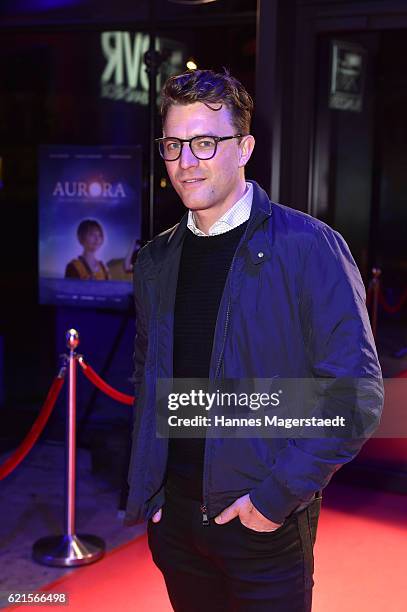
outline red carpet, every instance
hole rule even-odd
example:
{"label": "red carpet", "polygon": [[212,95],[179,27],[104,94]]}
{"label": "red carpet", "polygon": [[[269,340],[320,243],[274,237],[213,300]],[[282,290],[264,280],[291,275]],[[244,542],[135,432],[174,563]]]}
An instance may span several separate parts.
{"label": "red carpet", "polygon": [[335,485],[332,489],[328,488],[321,516],[315,549],[315,561],[316,567],[313,612],[406,612],[407,605],[407,496]]}
{"label": "red carpet", "polygon": [[[356,488],[335,484],[329,486],[325,493],[315,551],[316,564],[313,612],[405,612],[407,608],[407,496]],[[69,596],[69,609],[80,612],[94,608],[101,612],[166,612],[171,610],[161,575],[152,563],[145,535],[107,554],[104,559],[90,566],[76,569],[44,589],[54,592],[67,592]],[[38,611],[38,606],[24,606],[24,610]],[[65,609],[60,606],[48,605],[46,609]]]}

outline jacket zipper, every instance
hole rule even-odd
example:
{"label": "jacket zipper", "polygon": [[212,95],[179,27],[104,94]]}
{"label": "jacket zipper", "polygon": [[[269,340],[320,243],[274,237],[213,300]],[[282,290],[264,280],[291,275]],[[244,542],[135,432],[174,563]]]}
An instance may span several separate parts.
{"label": "jacket zipper", "polygon": [[202,513],[202,517],[203,525],[209,525],[208,511],[206,505],[201,505],[200,508]]}
{"label": "jacket zipper", "polygon": [[[218,379],[225,344],[226,340],[227,332],[229,324],[231,304],[231,297],[229,296],[228,304],[225,321],[224,332],[223,336],[222,349],[220,353],[215,373],[215,379]],[[202,513],[202,525],[209,525],[208,510],[206,502],[206,495],[205,478],[203,478],[203,502],[200,508]],[[206,442],[205,440],[204,474],[205,477],[205,464],[207,463]],[[232,262],[231,268],[232,270],[233,260]]]}
{"label": "jacket zipper", "polygon": [[[222,361],[229,324],[231,305],[231,286],[230,289],[230,293],[227,308],[221,349],[216,367],[214,379],[218,378]],[[202,525],[210,525],[209,518],[208,509],[206,501],[207,496],[206,493],[206,486],[205,473],[208,469],[205,469],[207,463],[206,440],[205,443],[204,469],[203,480],[203,501],[200,508],[202,513]],[[248,221],[241,243],[238,246],[234,254],[229,271],[229,279],[231,279],[234,265],[237,255],[237,254],[241,247],[245,242],[249,225]],[[229,285],[231,285],[231,281],[229,281]]]}
{"label": "jacket zipper", "polygon": [[226,341],[227,333],[229,325],[230,312],[231,308],[231,298],[229,295],[229,298],[226,315],[225,321],[224,332],[222,342],[222,348],[219,357],[215,373],[215,379],[219,378],[220,369],[223,356],[224,349]]}

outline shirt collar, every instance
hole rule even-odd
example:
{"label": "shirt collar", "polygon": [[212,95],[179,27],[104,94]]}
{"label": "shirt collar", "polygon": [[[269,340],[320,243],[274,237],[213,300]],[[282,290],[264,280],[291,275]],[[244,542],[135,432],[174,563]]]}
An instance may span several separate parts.
{"label": "shirt collar", "polygon": [[189,211],[188,214],[187,226],[195,235],[204,237],[217,235],[225,233],[237,227],[249,219],[252,205],[253,195],[253,188],[252,184],[248,182],[246,185],[246,190],[242,197],[213,224],[209,229],[209,233],[207,235],[199,229],[195,222],[193,211]]}

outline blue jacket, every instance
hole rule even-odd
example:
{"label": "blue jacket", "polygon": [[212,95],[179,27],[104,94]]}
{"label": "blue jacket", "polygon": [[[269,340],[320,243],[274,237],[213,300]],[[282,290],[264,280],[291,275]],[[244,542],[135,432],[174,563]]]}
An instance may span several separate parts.
{"label": "blue jacket", "polygon": [[[210,367],[210,378],[271,378],[277,376],[288,378],[336,377],[364,378],[368,382],[363,394],[357,394],[355,411],[367,412],[378,425],[383,403],[383,388],[380,368],[365,304],[365,290],[357,267],[343,238],[327,225],[306,214],[270,201],[267,194],[253,182],[253,204],[246,232],[236,250],[226,282],[217,317]],[[167,459],[168,439],[156,437],[155,391],[157,378],[172,378],[174,307],[178,270],[187,221],[186,214],[178,225],[156,237],[140,250],[135,267],[136,336],[135,349],[135,391],[136,397],[133,442],[128,479],[129,491],[125,521],[127,525],[147,520],[164,504],[164,480]],[[278,438],[222,439],[207,438],[205,449],[202,501],[207,507],[209,516],[213,517],[247,492],[256,508],[273,522],[282,523],[288,515],[309,504],[317,491],[323,489],[337,470],[356,455],[363,443],[362,439],[311,438],[289,439]]]}

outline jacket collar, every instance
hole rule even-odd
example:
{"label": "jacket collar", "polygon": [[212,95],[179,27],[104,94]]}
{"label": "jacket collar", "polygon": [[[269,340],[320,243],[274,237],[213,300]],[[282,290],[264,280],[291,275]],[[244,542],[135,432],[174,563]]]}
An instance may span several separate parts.
{"label": "jacket collar", "polygon": [[[257,227],[272,215],[272,204],[268,197],[267,193],[254,181],[249,181],[253,186],[253,198],[251,211],[248,223],[248,228],[246,234],[248,240]],[[167,239],[168,255],[174,250],[181,246],[186,233],[188,218],[188,211],[182,218],[178,225],[171,231]]]}
{"label": "jacket collar", "polygon": [[253,199],[252,208],[250,216],[247,234],[247,238],[249,239],[257,227],[272,215],[272,204],[266,192],[254,181],[250,181],[253,185]]}

